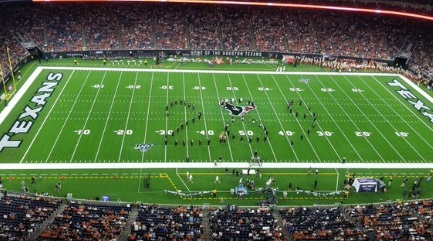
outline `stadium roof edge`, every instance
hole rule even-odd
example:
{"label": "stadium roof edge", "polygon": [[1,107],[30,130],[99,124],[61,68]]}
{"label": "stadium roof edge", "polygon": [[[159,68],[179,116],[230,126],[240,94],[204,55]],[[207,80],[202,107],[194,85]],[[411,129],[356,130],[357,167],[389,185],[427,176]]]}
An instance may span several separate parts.
{"label": "stadium roof edge", "polygon": [[[431,21],[433,21],[433,16],[426,15],[414,13],[410,13],[403,11],[398,11],[382,9],[372,8],[363,8],[347,6],[318,5],[313,4],[309,4],[269,2],[262,1],[254,2],[230,1],[222,1],[214,0],[216,1],[202,0],[122,0],[114,1],[108,0],[89,0],[86,2],[137,2],[160,3],[166,3],[209,4],[248,6],[269,7],[292,8],[310,9],[317,10],[331,10],[335,11],[356,12],[364,13],[369,14],[375,14],[397,16],[420,19]],[[33,0],[33,2],[37,2],[41,3],[48,2],[75,2],[82,3],[87,1],[79,0]]]}

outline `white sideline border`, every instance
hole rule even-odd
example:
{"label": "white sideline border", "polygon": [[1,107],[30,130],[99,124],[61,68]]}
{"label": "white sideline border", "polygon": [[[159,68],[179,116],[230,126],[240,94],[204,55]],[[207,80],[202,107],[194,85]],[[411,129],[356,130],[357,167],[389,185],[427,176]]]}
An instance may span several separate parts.
{"label": "white sideline border", "polygon": [[429,170],[433,169],[433,163],[343,163],[266,163],[262,163],[260,167],[256,166],[250,166],[250,164],[245,162],[223,162],[216,165],[212,162],[190,162],[189,163],[169,162],[136,163],[38,163],[6,164],[0,164],[0,170],[22,170],[31,169],[38,170],[85,169],[166,169],[181,168],[196,169],[200,168],[209,170],[216,169],[220,170],[223,168],[241,168],[245,169],[249,168],[256,169],[258,168],[263,169],[303,169],[308,170],[310,167],[316,169],[391,169],[424,169]]}
{"label": "white sideline border", "polygon": [[19,90],[12,98],[11,100],[3,110],[0,114],[0,126],[6,118],[18,102],[27,91],[30,86],[32,85],[36,78],[42,71],[45,68],[37,67],[35,71],[30,75],[28,79]]}
{"label": "white sideline border", "polygon": [[[433,98],[425,92],[418,86],[407,78],[399,74],[391,73],[362,73],[340,72],[284,72],[262,71],[236,71],[214,70],[184,70],[162,69],[115,68],[81,67],[67,67],[45,66],[38,66],[0,114],[0,124],[5,120],[14,107],[43,70],[60,70],[93,71],[117,71],[162,72],[184,73],[239,74],[299,75],[331,75],[335,76],[339,75],[358,76],[392,76],[399,77],[425,98],[433,104]],[[154,162],[150,163],[38,163],[4,163],[0,164],[0,169],[9,170],[32,169],[37,170],[48,169],[52,170],[57,169],[128,169],[151,168],[207,168],[211,169],[224,168],[249,168],[251,164],[243,162],[225,162],[221,163],[205,162],[196,163],[192,162],[188,163],[170,162]],[[261,168],[292,168],[308,169],[311,167],[325,169],[391,169],[433,169],[433,163],[350,163],[262,163]]]}

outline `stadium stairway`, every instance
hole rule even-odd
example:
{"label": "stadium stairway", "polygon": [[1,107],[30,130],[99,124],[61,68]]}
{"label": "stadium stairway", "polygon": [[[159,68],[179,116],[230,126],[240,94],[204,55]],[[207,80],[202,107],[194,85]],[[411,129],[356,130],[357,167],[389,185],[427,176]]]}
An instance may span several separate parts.
{"label": "stadium stairway", "polygon": [[139,210],[137,206],[135,205],[134,205],[129,214],[129,216],[124,229],[123,230],[120,234],[119,237],[119,241],[127,241],[131,232],[131,224],[132,224],[136,221],[138,214]]}
{"label": "stadium stairway", "polygon": [[203,230],[204,240],[209,241],[207,240],[211,241],[212,239],[212,234],[210,229],[209,216],[209,211],[207,207],[205,210],[204,208],[202,214]]}
{"label": "stadium stairway", "polygon": [[35,229],[34,233],[25,240],[31,241],[39,239],[38,238],[42,233],[48,225],[53,223],[55,218],[57,215],[62,213],[67,205],[66,203],[62,203],[57,210],[52,213],[50,217],[45,220],[40,226]]}
{"label": "stadium stairway", "polygon": [[289,241],[293,240],[293,236],[289,234],[288,229],[287,227],[283,227],[282,219],[278,212],[278,210],[275,206],[275,208],[271,210],[273,211],[271,212],[275,220],[277,220],[278,226],[281,227],[281,231],[286,238],[283,240],[289,240]]}

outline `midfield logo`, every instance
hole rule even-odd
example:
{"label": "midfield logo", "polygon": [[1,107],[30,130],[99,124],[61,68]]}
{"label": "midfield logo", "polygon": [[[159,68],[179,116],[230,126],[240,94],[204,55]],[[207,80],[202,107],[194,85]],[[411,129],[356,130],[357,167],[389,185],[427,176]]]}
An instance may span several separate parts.
{"label": "midfield logo", "polygon": [[139,150],[143,153],[148,151],[151,148],[155,146],[155,144],[137,144],[134,149]]}
{"label": "midfield logo", "polygon": [[222,108],[223,108],[229,111],[232,116],[243,116],[250,111],[256,109],[256,106],[235,106],[226,101],[222,101],[220,104]]}

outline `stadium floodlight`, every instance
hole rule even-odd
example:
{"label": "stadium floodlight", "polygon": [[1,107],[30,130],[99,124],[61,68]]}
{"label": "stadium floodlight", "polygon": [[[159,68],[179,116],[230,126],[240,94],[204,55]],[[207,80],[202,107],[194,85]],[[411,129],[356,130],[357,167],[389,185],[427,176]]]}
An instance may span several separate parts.
{"label": "stadium floodlight", "polygon": [[230,1],[197,0],[33,0],[33,2],[75,2],[79,3],[92,2],[141,2],[158,3],[162,2],[171,3],[180,3],[203,4],[216,4],[235,5],[258,6],[265,6],[293,8],[313,9],[320,10],[334,10],[339,11],[358,12],[389,15],[412,18],[420,19],[424,20],[433,21],[433,16],[430,16],[419,14],[388,10],[384,10],[369,8],[365,8],[349,7],[325,5],[303,4],[285,3],[261,2],[252,2]]}

